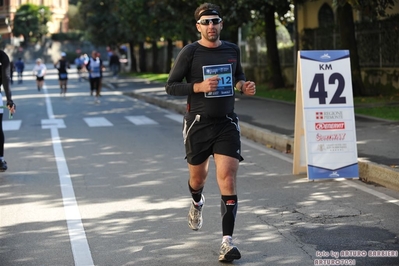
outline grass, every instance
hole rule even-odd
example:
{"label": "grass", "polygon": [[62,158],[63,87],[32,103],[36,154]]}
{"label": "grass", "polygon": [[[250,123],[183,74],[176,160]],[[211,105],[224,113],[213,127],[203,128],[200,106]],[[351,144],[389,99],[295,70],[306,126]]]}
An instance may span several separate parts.
{"label": "grass", "polygon": [[[355,97],[354,100],[355,109],[355,113],[363,115],[390,120],[399,121],[399,92],[397,95],[382,97],[384,96],[370,97]],[[269,90],[266,86],[262,85],[257,85],[257,91],[256,96],[266,98],[289,102],[295,103],[296,93],[293,89],[283,89]],[[151,81],[165,83],[169,74],[136,73],[128,75],[147,79]]]}
{"label": "grass", "polygon": [[355,113],[369,116],[374,117],[391,120],[398,121],[399,121],[399,105],[397,106],[387,106],[368,108],[355,108]]}
{"label": "grass", "polygon": [[165,83],[167,81],[168,75],[169,74],[162,74],[144,73],[130,73],[129,75],[133,77],[137,77],[147,79],[150,81],[157,82]]}

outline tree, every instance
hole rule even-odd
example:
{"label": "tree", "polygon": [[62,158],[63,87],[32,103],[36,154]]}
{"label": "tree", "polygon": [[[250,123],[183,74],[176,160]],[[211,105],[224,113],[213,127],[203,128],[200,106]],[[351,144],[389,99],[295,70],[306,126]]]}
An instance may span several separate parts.
{"label": "tree", "polygon": [[281,88],[285,86],[284,80],[282,75],[280,62],[277,41],[277,36],[275,18],[275,14],[276,10],[275,6],[265,3],[264,17],[266,38],[267,54],[267,62],[271,80],[271,84],[273,88]]}
{"label": "tree", "polygon": [[337,11],[337,19],[340,31],[341,49],[348,49],[350,53],[351,65],[353,93],[354,96],[360,96],[365,94],[365,87],[361,75],[360,63],[359,58],[356,39],[355,34],[355,26],[353,16],[353,12],[352,8],[350,4],[346,3],[345,5],[339,7]]}
{"label": "tree", "polygon": [[125,38],[125,29],[123,25],[120,25],[119,4],[119,0],[103,0],[99,2],[95,0],[86,0],[82,2],[79,10],[83,17],[84,24],[87,32],[92,43],[96,45],[106,45],[113,46],[121,43],[121,40]]}
{"label": "tree", "polygon": [[47,24],[51,19],[51,13],[48,7],[44,6],[40,6],[32,4],[26,4],[21,6],[17,11],[14,18],[13,31],[14,36],[23,36],[25,45],[33,41],[37,41],[39,40],[48,33],[48,29]]}
{"label": "tree", "polygon": [[[149,32],[153,31],[152,21],[148,9],[146,0],[104,0],[100,2],[93,0],[81,0],[80,14],[82,14],[84,23],[88,33],[89,40],[98,45],[105,45],[113,47],[128,43],[132,58],[131,71],[137,72],[136,61],[134,55],[134,47],[138,44],[143,47]],[[139,60],[145,60],[145,54],[141,55]]]}
{"label": "tree", "polygon": [[277,29],[275,14],[283,14],[290,10],[289,1],[273,0],[249,0],[244,2],[243,6],[248,10],[251,10],[251,19],[253,23],[253,29],[257,34],[265,37],[267,52],[266,56],[267,66],[267,70],[269,82],[271,88],[283,88],[285,84],[282,72],[281,67],[278,49],[277,36],[276,27]]}
{"label": "tree", "polygon": [[167,41],[167,56],[165,64],[166,64],[166,72],[169,72],[172,66],[173,57],[174,41],[183,41],[184,44],[197,39],[197,32],[195,26],[194,11],[197,6],[196,1],[178,0],[158,0],[157,6],[162,6],[163,8],[159,13],[159,19],[161,28],[162,26],[161,33],[162,37]]}
{"label": "tree", "polygon": [[150,30],[147,22],[148,16],[147,18],[148,11],[146,8],[146,0],[120,0],[119,17],[120,15],[120,26],[124,27],[125,33],[125,37],[124,41],[129,44],[130,53],[132,56],[131,72],[137,72],[136,58],[135,57],[134,48],[137,44],[139,47],[139,66],[141,71],[146,71],[145,66],[146,56],[144,46],[144,42],[146,39],[146,31]]}
{"label": "tree", "polygon": [[85,30],[85,28],[83,20],[79,13],[80,5],[82,4],[78,3],[77,5],[70,4],[68,10],[67,17],[68,15],[68,22],[69,20],[68,26],[69,30],[76,31],[81,31]]}
{"label": "tree", "polygon": [[[162,39],[167,40],[168,44],[168,55],[166,70],[170,69],[172,59],[173,41],[182,40],[184,44],[199,38],[195,26],[195,22],[193,17],[194,11],[203,1],[176,0],[118,0],[114,1],[104,0],[100,2],[93,0],[82,0],[80,12],[84,17],[85,26],[91,40],[96,44],[110,45],[110,42],[117,43],[129,43],[130,49],[137,45],[139,46],[139,65],[141,71],[145,71],[146,55],[143,43],[152,43],[153,51],[153,66],[156,71],[157,62],[157,42]],[[284,2],[284,6],[279,0],[265,0],[243,0],[237,1],[219,0],[218,4],[222,9],[224,24],[222,39],[238,43],[238,30],[242,24],[257,18],[257,16],[252,17],[253,12],[261,11],[260,22],[267,27],[264,29],[271,32],[266,35],[269,52],[268,56],[272,83],[273,87],[284,87],[280,65],[275,34],[274,10],[277,11],[288,6],[288,0]]]}

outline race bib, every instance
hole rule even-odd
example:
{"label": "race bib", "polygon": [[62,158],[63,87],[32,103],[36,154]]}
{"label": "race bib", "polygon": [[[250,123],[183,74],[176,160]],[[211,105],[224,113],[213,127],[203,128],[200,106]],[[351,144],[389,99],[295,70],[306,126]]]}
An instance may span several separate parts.
{"label": "race bib", "polygon": [[232,73],[232,68],[231,64],[225,64],[221,65],[217,65],[203,66],[203,78],[204,80],[214,76],[217,75],[219,76],[220,80],[216,91],[210,92],[205,93],[205,97],[208,98],[223,97],[232,96],[234,93]]}

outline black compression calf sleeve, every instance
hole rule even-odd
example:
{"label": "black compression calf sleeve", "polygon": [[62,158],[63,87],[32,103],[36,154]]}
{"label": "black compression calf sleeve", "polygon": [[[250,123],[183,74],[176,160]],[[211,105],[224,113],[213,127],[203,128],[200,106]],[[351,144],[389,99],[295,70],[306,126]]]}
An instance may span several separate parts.
{"label": "black compression calf sleeve", "polygon": [[237,195],[227,196],[223,196],[222,194],[221,199],[221,206],[222,226],[223,236],[227,235],[232,236],[233,234],[234,229],[235,221],[238,205],[238,200]]}
{"label": "black compression calf sleeve", "polygon": [[195,202],[200,202],[201,200],[201,199],[203,188],[202,188],[198,190],[194,190],[190,185],[189,181],[188,180],[188,185],[190,193],[191,193],[192,197]]}

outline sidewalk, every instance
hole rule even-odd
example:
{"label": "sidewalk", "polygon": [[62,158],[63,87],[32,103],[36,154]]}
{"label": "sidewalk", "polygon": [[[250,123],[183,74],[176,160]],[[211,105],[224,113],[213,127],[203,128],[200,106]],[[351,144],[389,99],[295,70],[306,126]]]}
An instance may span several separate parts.
{"label": "sidewalk", "polygon": [[[358,148],[359,174],[361,179],[399,191],[399,143],[398,139],[399,131],[399,121],[389,121],[362,116],[356,116],[355,120]],[[262,98],[236,95],[236,101],[235,110],[240,119],[240,126],[242,135],[252,140],[284,152],[293,152],[294,140],[295,106],[294,104]],[[142,79],[121,77],[116,80],[109,77],[104,77],[103,84],[107,88],[120,91],[127,95],[141,99],[164,108],[171,109],[183,114],[185,110],[186,97],[178,97],[167,95],[164,88],[164,84],[152,83]]]}

